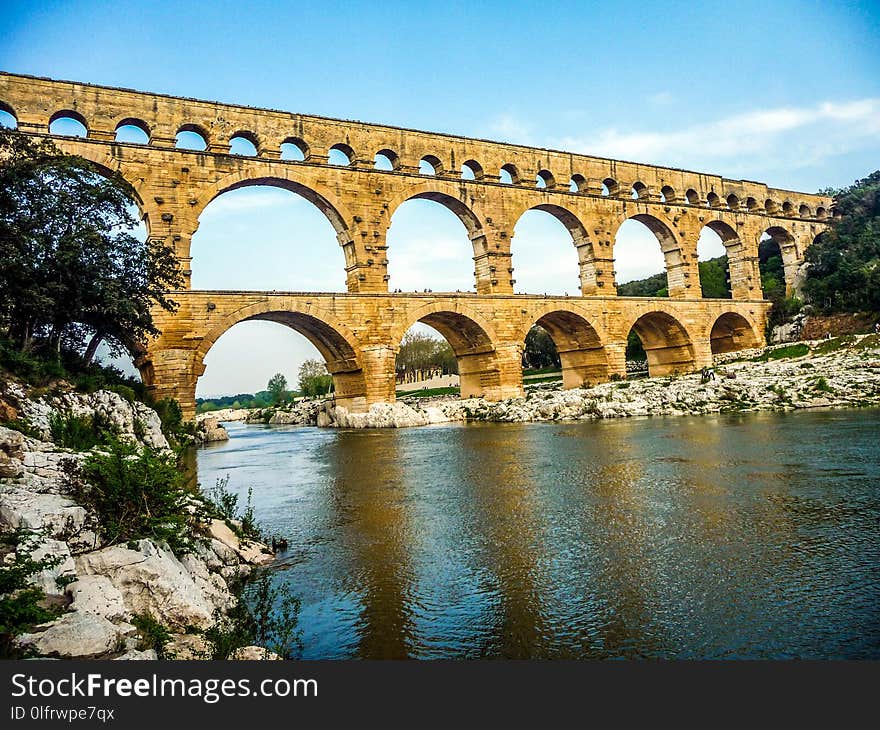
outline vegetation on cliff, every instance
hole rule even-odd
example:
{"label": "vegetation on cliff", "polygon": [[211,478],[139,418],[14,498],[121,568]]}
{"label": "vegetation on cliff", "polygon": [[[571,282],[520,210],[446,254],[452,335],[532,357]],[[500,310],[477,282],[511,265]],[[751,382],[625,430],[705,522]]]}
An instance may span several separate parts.
{"label": "vegetation on cliff", "polygon": [[805,259],[809,266],[803,289],[807,302],[820,311],[830,313],[839,312],[880,311],[880,171],[876,171],[843,190],[830,191],[834,196],[834,205],[837,216],[833,219],[830,231],[820,236],[805,252]]}
{"label": "vegetation on cliff", "polygon": [[14,642],[15,637],[41,623],[55,619],[61,612],[60,607],[47,602],[44,590],[32,582],[35,576],[56,566],[61,560],[57,556],[47,555],[36,558],[34,554],[42,538],[39,534],[23,529],[17,529],[9,532],[0,532],[0,620],[0,659],[16,658],[22,654]]}
{"label": "vegetation on cliff", "polygon": [[[173,448],[190,441],[192,426],[184,422],[179,405],[171,399],[152,404],[141,382],[94,361],[102,341],[115,354],[136,352],[147,337],[159,334],[150,313],[157,307],[172,311],[177,307],[168,293],[183,284],[173,248],[137,237],[137,193],[121,177],[79,157],[63,154],[50,143],[0,128],[0,384],[0,421],[15,430],[2,429],[8,449],[2,455],[13,486],[1,495],[5,501],[0,542],[0,655],[19,652],[15,637],[36,627],[35,643],[65,643],[56,655],[81,656],[67,628],[90,614],[60,610],[69,602],[63,590],[50,598],[38,581],[59,561],[55,556],[32,557],[45,543],[68,557],[78,549],[56,525],[48,544],[38,529],[19,530],[17,525],[39,522],[41,513],[30,501],[48,499],[86,515],[87,528],[95,542],[76,557],[116,550],[147,551],[160,563],[164,554],[186,556],[195,571],[206,570],[199,556],[209,554],[214,508],[187,488],[177,455],[167,450],[158,425]],[[296,603],[255,573],[252,585],[241,570],[239,600],[219,613],[205,641],[234,646],[245,640],[278,638],[286,656],[294,648]],[[136,418],[120,433],[120,413],[104,411],[78,392],[99,395],[105,390],[114,391],[116,406],[141,400],[154,408],[156,415],[139,403],[136,415],[149,414],[152,431],[145,439],[145,425]],[[140,615],[135,619],[156,649],[162,650],[169,632],[154,616]],[[56,444],[39,446],[42,461],[55,466],[31,470],[20,452],[36,447],[13,431]],[[229,521],[242,542],[257,532],[252,509]],[[118,634],[106,617],[91,618],[89,626],[104,638]],[[36,429],[22,414],[42,417],[42,426]],[[19,510],[29,514],[27,522],[9,517]],[[55,619],[54,629],[36,625]],[[208,600],[194,588],[197,600]]]}

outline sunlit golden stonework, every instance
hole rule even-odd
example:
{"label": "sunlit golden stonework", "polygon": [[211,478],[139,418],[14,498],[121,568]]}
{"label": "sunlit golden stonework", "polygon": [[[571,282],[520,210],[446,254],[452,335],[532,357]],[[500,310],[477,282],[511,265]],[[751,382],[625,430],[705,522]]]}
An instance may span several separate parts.
{"label": "sunlit golden stonework", "polygon": [[[522,394],[521,354],[526,333],[537,321],[551,333],[560,352],[566,388],[625,375],[624,356],[628,332],[634,327],[644,342],[652,375],[689,371],[710,364],[713,353],[761,344],[769,305],[763,298],[758,267],[758,241],[766,231],[780,244],[788,290],[795,285],[804,250],[826,228],[831,199],[707,174],[453,136],[18,75],[0,74],[0,108],[14,115],[21,132],[47,136],[53,119],[72,116],[87,128],[87,138],[51,136],[59,148],[121,173],[135,188],[150,237],[173,245],[189,282],[191,241],[203,209],[222,192],[249,185],[274,185],[294,191],[313,202],[330,219],[345,254],[348,294],[187,291],[173,293],[181,308],[175,313],[155,312],[162,335],[140,352],[137,363],[154,396],[178,398],[188,418],[195,414],[195,386],[209,348],[226,330],[242,320],[261,319],[285,323],[305,335],[324,355],[335,380],[337,401],[355,410],[395,398],[395,355],[404,332],[417,321],[428,323],[448,338],[459,359],[462,394],[498,399]],[[472,242],[476,293],[388,293],[386,234],[395,209],[411,198],[433,199],[451,209],[465,224]],[[513,295],[515,279],[510,252],[514,226],[524,212],[535,208],[551,213],[569,229],[579,259],[581,296]],[[669,298],[617,298],[612,249],[618,227],[630,217],[641,221],[656,234],[666,261]],[[708,225],[723,239],[729,262],[732,300],[701,299],[697,253],[699,232]],[[117,127],[136,125],[148,135],[148,145],[115,142]],[[205,152],[175,148],[179,131],[196,131],[206,140]],[[228,154],[231,138],[249,139],[257,150],[254,158]],[[291,143],[302,152],[303,161],[280,160],[282,143]],[[328,164],[331,149],[341,150],[351,163],[346,166]],[[376,170],[373,158],[381,151],[394,169]],[[242,266],[255,265],[246,241],[242,241]],[[434,175],[419,174],[420,163],[431,165]]]}

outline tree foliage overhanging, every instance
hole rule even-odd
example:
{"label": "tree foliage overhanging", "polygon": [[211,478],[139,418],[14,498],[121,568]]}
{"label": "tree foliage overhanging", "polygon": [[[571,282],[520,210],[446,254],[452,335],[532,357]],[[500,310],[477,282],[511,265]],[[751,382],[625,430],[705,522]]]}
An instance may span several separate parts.
{"label": "tree foliage overhanging", "polygon": [[805,260],[809,264],[803,289],[807,301],[817,309],[827,312],[880,311],[880,171],[876,171],[869,176],[834,194],[836,216],[829,231],[821,235],[805,250]]}
{"label": "tree foliage overhanging", "polygon": [[173,250],[166,245],[141,241],[132,234],[138,222],[134,214],[137,194],[119,174],[106,172],[81,157],[63,154],[50,142],[38,140],[16,132],[0,129],[0,329],[23,353],[39,346],[56,355],[63,346],[77,350],[91,337],[82,358],[89,363],[101,341],[106,340],[115,353],[158,332],[152,320],[151,308],[156,305],[172,312],[176,306],[165,292],[181,287],[182,278]]}

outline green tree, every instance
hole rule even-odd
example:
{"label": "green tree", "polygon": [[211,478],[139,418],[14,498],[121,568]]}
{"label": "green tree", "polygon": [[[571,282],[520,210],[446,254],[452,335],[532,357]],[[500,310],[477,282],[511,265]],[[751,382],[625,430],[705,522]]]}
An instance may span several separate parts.
{"label": "green tree", "polygon": [[285,376],[280,372],[273,375],[269,380],[267,386],[267,390],[270,394],[272,399],[272,403],[276,405],[283,401],[287,393],[287,381]]}
{"label": "green tree", "polygon": [[561,363],[556,346],[551,337],[543,327],[536,325],[531,327],[525,339],[525,344],[522,357],[522,367],[528,369],[538,369],[552,367],[561,367]]}
{"label": "green tree", "polygon": [[647,355],[641,339],[634,330],[629,330],[625,358],[629,361],[647,362]]}
{"label": "green tree", "polygon": [[805,260],[809,264],[803,289],[808,302],[818,308],[828,312],[855,311],[880,311],[880,170],[833,195],[836,214],[829,231],[822,234],[805,250]]}
{"label": "green tree", "polygon": [[704,298],[728,299],[732,297],[729,287],[729,267],[727,255],[699,262],[699,270],[701,289],[701,293]]}
{"label": "green tree", "polygon": [[22,652],[15,644],[14,638],[41,623],[52,620],[58,616],[61,610],[46,603],[44,590],[31,582],[35,575],[60,564],[61,558],[57,556],[45,556],[36,560],[33,556],[44,535],[20,528],[0,534],[0,659],[19,658]]}
{"label": "green tree", "polygon": [[618,295],[622,296],[645,297],[668,297],[667,275],[665,271],[646,278],[623,283],[618,285]]}
{"label": "green tree", "polygon": [[443,374],[457,373],[457,359],[452,348],[446,340],[434,337],[427,333],[411,330],[405,334],[396,358],[396,369],[398,373],[404,373],[414,376],[421,374],[425,374],[438,370]]}
{"label": "green tree", "polygon": [[333,386],[332,376],[328,372],[323,362],[314,359],[310,359],[303,362],[299,371],[299,389],[303,395],[310,397],[329,394]]}
{"label": "green tree", "polygon": [[84,158],[62,154],[49,142],[37,141],[16,132],[0,129],[0,326],[23,352],[42,341],[50,352],[59,353],[63,341],[80,345],[90,336],[83,357],[88,363],[104,339],[117,351],[158,332],[150,315],[154,305],[172,311],[177,307],[167,292],[181,286],[182,278],[173,250],[159,241],[140,242],[131,232],[137,226],[135,190],[119,175],[102,171]]}
{"label": "green tree", "polygon": [[[701,288],[701,296],[708,298],[731,298],[729,286],[729,268],[727,255],[699,262],[699,268]],[[618,295],[622,296],[643,297],[668,297],[667,275],[665,271],[646,278],[635,280],[618,285]]]}
{"label": "green tree", "polygon": [[758,252],[759,256],[759,269],[761,276],[761,284],[764,298],[772,302],[767,321],[768,334],[773,327],[789,321],[799,312],[802,306],[801,300],[794,296],[786,297],[786,289],[784,267],[781,255],[781,250],[778,243],[772,239],[767,239],[759,242]]}
{"label": "green tree", "polygon": [[759,242],[758,251],[762,290],[765,298],[775,303],[781,302],[785,296],[785,284],[784,271],[779,244],[771,238]]}

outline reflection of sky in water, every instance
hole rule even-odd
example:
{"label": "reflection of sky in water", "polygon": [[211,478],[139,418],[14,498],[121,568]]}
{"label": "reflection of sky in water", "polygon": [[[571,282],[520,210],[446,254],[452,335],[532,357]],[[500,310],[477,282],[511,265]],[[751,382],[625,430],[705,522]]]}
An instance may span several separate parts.
{"label": "reflection of sky in water", "polygon": [[364,432],[230,425],[231,441],[199,452],[200,476],[205,485],[228,473],[231,487],[243,494],[252,485],[259,520],[291,541],[281,575],[302,599],[301,623],[306,657],[837,657],[880,657],[880,584],[876,570],[880,553],[880,500],[876,484],[880,469],[874,444],[880,411],[856,411],[695,418],[623,420],[597,423],[457,426]]}

